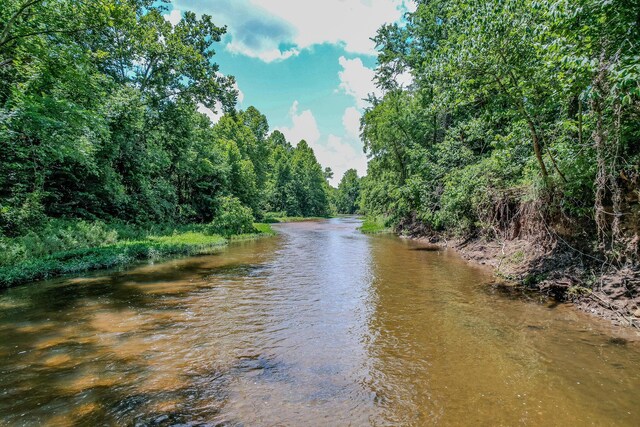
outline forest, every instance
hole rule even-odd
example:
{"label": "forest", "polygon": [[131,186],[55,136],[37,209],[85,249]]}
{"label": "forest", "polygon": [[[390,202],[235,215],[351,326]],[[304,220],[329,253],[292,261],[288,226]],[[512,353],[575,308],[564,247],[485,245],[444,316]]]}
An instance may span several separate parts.
{"label": "forest", "polygon": [[639,426],[640,396],[640,0],[0,0],[0,425],[39,426],[433,426],[438,425]]}
{"label": "forest", "polygon": [[[42,278],[70,264],[50,259],[35,266],[15,266],[53,255],[85,259],[96,255],[84,253],[68,255],[65,251],[143,241],[143,245],[130,256],[143,257],[149,244],[149,238],[184,233],[196,233],[177,244],[217,242],[219,235],[254,233],[253,221],[272,221],[279,217],[316,217],[329,215],[331,191],[326,179],[333,173],[321,167],[308,143],[295,141],[295,147],[278,131],[271,132],[266,117],[253,107],[238,112],[234,77],[222,75],[214,61],[215,47],[227,29],[214,24],[210,16],[187,12],[175,27],[164,18],[165,4],[149,0],[103,0],[88,2],[72,0],[5,0],[0,11],[0,271],[5,285],[34,278],[33,271],[47,270]],[[202,106],[224,114],[215,125],[197,109]],[[105,262],[90,262],[96,269]]]}
{"label": "forest", "polygon": [[[465,240],[483,238],[503,243],[528,238],[542,254],[536,261],[555,260],[550,269],[561,270],[560,257],[572,265],[580,264],[586,272],[580,277],[570,274],[584,288],[598,281],[604,271],[627,269],[621,292],[637,296],[640,210],[640,6],[637,1],[568,0],[554,1],[512,1],[420,0],[416,11],[407,15],[407,24],[382,26],[375,37],[380,51],[376,78],[385,95],[371,98],[372,105],[362,117],[362,135],[370,162],[362,186],[361,206],[366,213],[406,234],[456,236]],[[405,87],[397,83],[400,74],[411,74],[413,83]],[[538,269],[528,279],[542,281],[550,272]]]}
{"label": "forest", "polygon": [[[366,215],[363,231],[391,230],[411,236],[498,242],[504,255],[506,242],[525,240],[535,242],[528,268],[510,277],[536,284],[563,274],[571,279],[563,291],[588,288],[609,273],[623,271],[622,286],[638,281],[640,198],[640,8],[634,0],[513,1],[423,0],[399,23],[384,25],[373,38],[379,51],[375,82],[383,95],[372,95],[361,119],[360,135],[369,160],[367,175],[359,178],[355,169],[347,170],[336,189],[328,184],[334,172],[321,166],[306,141],[288,141],[280,131],[271,131],[266,117],[254,107],[238,110],[235,78],[221,74],[215,59],[215,47],[227,30],[210,16],[186,12],[175,27],[164,18],[166,2],[139,0],[82,2],[74,0],[6,0],[0,15],[0,270],[7,284],[35,278],[22,264],[55,257],[53,270],[61,270],[68,253],[103,246],[144,242],[132,257],[146,257],[150,239],[162,239],[166,251],[182,251],[188,232],[200,244],[224,236],[253,234],[259,222],[272,222],[285,217],[322,217],[338,213]],[[224,114],[214,125],[201,110],[201,106]],[[579,264],[580,272],[566,272]]]}

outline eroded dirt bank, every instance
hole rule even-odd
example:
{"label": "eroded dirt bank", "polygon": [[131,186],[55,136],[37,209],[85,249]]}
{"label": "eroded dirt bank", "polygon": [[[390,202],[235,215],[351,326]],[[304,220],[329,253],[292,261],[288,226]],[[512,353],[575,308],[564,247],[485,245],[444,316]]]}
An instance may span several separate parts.
{"label": "eroded dirt bank", "polygon": [[609,320],[615,325],[631,327],[640,330],[640,269],[631,267],[617,268],[588,254],[581,252],[567,242],[560,240],[552,242],[531,238],[519,238],[508,240],[495,240],[479,237],[465,239],[451,238],[432,233],[412,233],[409,238],[456,250],[464,259],[492,268],[498,279],[495,286],[512,286],[516,290],[536,291],[557,301],[571,304],[580,310],[592,315]]}

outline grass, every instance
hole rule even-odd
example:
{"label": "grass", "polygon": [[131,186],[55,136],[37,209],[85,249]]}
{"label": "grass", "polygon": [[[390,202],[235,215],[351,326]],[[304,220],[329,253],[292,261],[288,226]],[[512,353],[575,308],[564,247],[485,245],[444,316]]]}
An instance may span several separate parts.
{"label": "grass", "polygon": [[386,225],[386,221],[381,217],[366,217],[362,225],[359,229],[362,233],[366,234],[370,234],[391,233],[392,229]]}
{"label": "grass", "polygon": [[327,216],[287,216],[284,214],[280,214],[276,212],[273,212],[266,214],[263,220],[266,223],[271,224],[275,224],[285,222],[293,222],[314,221],[318,221],[330,218],[332,217]]}
{"label": "grass", "polygon": [[254,228],[257,232],[253,233],[233,235],[229,237],[229,241],[239,241],[254,240],[258,238],[269,236],[273,236],[277,233],[273,229],[269,223],[254,223]]}
{"label": "grass", "polygon": [[280,222],[297,222],[312,221],[325,220],[329,218],[330,217],[281,217],[283,218],[279,218]]}
{"label": "grass", "polygon": [[[8,262],[4,258],[0,264],[0,288],[5,288],[39,280],[47,279],[63,275],[123,266],[147,259],[157,259],[180,255],[190,255],[212,253],[227,245],[231,241],[252,239],[276,234],[269,224],[255,224],[256,233],[233,236],[227,238],[213,234],[208,234],[199,226],[186,226],[176,230],[153,228],[153,233],[161,232],[165,235],[152,235],[139,230],[124,230],[130,232],[115,233],[109,233],[110,239],[104,240],[101,245],[89,238],[81,239],[78,232],[70,242],[76,248],[56,250],[64,245],[60,242],[48,254],[43,247],[46,243],[46,236],[44,243],[39,241],[35,235],[31,235],[26,243],[22,238],[3,239],[2,243],[6,248],[13,249],[14,259]],[[110,228],[102,223],[101,228]],[[28,249],[33,249],[30,257]]]}
{"label": "grass", "polygon": [[278,223],[297,222],[310,221],[325,220],[331,217],[330,216],[324,217],[313,217],[291,216],[287,216],[285,212],[269,212],[264,215],[263,223]]}

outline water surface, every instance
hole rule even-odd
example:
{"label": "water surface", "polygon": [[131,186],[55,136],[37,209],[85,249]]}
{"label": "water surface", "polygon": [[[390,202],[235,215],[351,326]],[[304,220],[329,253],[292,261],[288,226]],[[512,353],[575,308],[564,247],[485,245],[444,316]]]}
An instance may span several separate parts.
{"label": "water surface", "polygon": [[279,237],[235,244],[216,255],[186,258],[127,270],[32,284],[0,293],[0,423],[4,425],[244,425],[248,426],[299,425],[638,425],[640,421],[640,348],[637,343],[611,339],[611,332],[601,323],[561,305],[506,298],[486,286],[492,277],[448,252],[436,251],[390,236],[366,236],[358,233],[356,219],[333,220],[278,225]]}

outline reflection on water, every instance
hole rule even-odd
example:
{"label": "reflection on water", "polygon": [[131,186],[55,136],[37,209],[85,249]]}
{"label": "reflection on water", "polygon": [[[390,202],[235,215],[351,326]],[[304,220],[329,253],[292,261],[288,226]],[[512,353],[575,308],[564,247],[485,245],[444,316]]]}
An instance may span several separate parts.
{"label": "reflection on water", "polygon": [[78,425],[114,424],[125,425],[420,425],[636,425],[640,419],[640,347],[633,341],[611,340],[602,325],[568,309],[510,299],[491,293],[484,284],[490,279],[487,273],[464,263],[454,255],[388,236],[365,236],[356,231],[358,220],[335,219],[328,221],[278,225],[280,237],[235,245],[217,255],[187,258],[117,273],[53,281],[12,289],[0,295],[0,423],[8,425]]}

